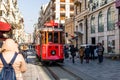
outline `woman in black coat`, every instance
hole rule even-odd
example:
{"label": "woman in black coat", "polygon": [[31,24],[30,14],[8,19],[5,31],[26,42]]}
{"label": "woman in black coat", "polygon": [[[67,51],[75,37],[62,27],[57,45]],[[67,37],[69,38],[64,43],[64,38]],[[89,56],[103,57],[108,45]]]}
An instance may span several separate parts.
{"label": "woman in black coat", "polygon": [[76,56],[76,50],[74,46],[75,45],[71,45],[70,51],[71,53],[72,58],[72,62],[75,63],[74,57]]}

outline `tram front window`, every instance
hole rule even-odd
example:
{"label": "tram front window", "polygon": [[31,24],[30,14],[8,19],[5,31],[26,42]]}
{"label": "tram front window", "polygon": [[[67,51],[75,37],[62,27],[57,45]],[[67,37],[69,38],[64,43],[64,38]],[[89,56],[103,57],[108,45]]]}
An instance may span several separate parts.
{"label": "tram front window", "polygon": [[52,33],[49,33],[48,38],[48,42],[53,42],[52,39]]}
{"label": "tram front window", "polygon": [[48,42],[58,43],[58,33],[57,32],[51,33],[53,32],[49,32],[48,37]]}
{"label": "tram front window", "polygon": [[54,33],[54,43],[58,43],[58,33]]}

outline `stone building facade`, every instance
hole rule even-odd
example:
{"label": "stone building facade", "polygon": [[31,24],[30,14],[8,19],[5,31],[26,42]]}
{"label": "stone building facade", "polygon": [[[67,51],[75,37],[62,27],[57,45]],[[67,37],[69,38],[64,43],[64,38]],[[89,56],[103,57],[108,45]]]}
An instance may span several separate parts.
{"label": "stone building facade", "polygon": [[65,20],[65,43],[68,44],[74,44],[75,46],[76,42],[73,40],[74,34],[74,17],[72,17],[70,18]]}
{"label": "stone building facade", "polygon": [[74,35],[75,35],[79,38],[76,38],[76,46],[80,47],[81,44],[95,44],[95,45],[100,42],[101,43],[102,43],[105,49],[105,53],[111,54],[111,53],[115,54],[113,53],[119,54],[120,52],[120,30],[117,24],[116,24],[118,21],[118,17],[119,13],[117,9],[116,8],[115,4],[116,0],[75,0],[74,3],[74,19],[75,17],[74,26]]}
{"label": "stone building facade", "polygon": [[38,19],[38,24],[41,26],[43,26],[45,22],[52,20],[53,20],[57,23],[64,24],[65,23],[65,19],[68,18],[72,17],[74,14],[74,0],[49,0],[51,1],[47,4],[41,7],[39,21]]}
{"label": "stone building facade", "polygon": [[88,39],[87,32],[88,32],[87,27],[88,27],[87,20],[88,11],[88,7],[87,4],[88,6],[88,1],[86,0],[75,0],[74,3],[75,5],[74,6],[75,10],[74,8],[74,13],[75,17],[74,15],[75,21],[74,22],[75,26],[74,29],[75,27],[74,34],[74,35],[78,37],[76,39],[75,37],[76,45],[78,47],[82,44],[87,44],[87,37]]}
{"label": "stone building facade", "polygon": [[120,35],[119,29],[116,24],[117,20],[118,20],[118,16],[115,15],[118,15],[118,11],[115,6],[115,0],[94,0],[91,2],[89,2],[89,5],[90,9],[89,7],[88,22],[88,42],[92,44],[102,43],[105,49],[105,53],[117,53],[118,55],[119,51],[119,44],[117,43],[120,43],[119,38],[119,33]]}

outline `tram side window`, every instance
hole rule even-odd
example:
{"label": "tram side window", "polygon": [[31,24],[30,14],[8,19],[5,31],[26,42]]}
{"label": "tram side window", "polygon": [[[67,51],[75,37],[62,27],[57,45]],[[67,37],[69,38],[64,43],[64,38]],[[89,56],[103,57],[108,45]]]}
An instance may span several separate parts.
{"label": "tram side window", "polygon": [[48,42],[53,42],[52,39],[52,32],[49,32],[48,38]]}
{"label": "tram side window", "polygon": [[65,40],[65,38],[63,34],[63,32],[61,32],[60,35],[60,43],[63,44],[64,44]]}
{"label": "tram side window", "polygon": [[54,35],[54,43],[58,43],[58,32],[55,32]]}
{"label": "tram side window", "polygon": [[40,33],[42,34],[41,38],[42,36],[42,44],[45,44],[45,34],[44,33]]}

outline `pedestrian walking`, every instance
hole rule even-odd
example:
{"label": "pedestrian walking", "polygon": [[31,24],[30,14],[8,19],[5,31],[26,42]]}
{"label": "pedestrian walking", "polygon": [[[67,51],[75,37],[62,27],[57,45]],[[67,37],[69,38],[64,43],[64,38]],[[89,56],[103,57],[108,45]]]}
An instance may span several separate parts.
{"label": "pedestrian walking", "polygon": [[69,56],[68,51],[68,47],[66,45],[64,48],[64,52],[65,58],[68,58]]}
{"label": "pedestrian walking", "polygon": [[89,60],[90,50],[89,46],[86,46],[85,51],[85,55],[86,63],[89,63]]}
{"label": "pedestrian walking", "polygon": [[102,63],[103,62],[103,58],[104,48],[101,43],[98,43],[98,50],[97,48],[98,52],[97,50],[98,55],[98,59],[99,63]]}
{"label": "pedestrian walking", "polygon": [[76,55],[76,50],[74,46],[75,45],[71,45],[70,51],[71,53],[72,58],[72,62],[75,63],[75,59],[74,59]]}
{"label": "pedestrian walking", "polygon": [[28,58],[27,60],[28,53],[27,55],[28,50],[28,46],[24,44],[24,45],[21,46],[21,50],[20,54],[21,52],[26,62],[28,63]]}
{"label": "pedestrian walking", "polygon": [[[2,57],[0,57],[1,58],[3,58],[6,63],[7,63],[8,65],[16,54],[16,57],[14,63],[12,64],[14,71],[15,69],[16,80],[23,80],[22,72],[23,74],[27,69],[25,61],[22,55],[17,53],[18,51],[18,47],[14,40],[12,39],[6,39],[3,44],[1,49],[1,53],[0,53]],[[2,59],[0,59],[0,72],[4,66],[5,66],[2,61]],[[13,79],[8,79],[11,80]],[[7,77],[6,75],[5,77]]]}
{"label": "pedestrian walking", "polygon": [[80,47],[79,52],[80,59],[81,65],[83,63],[84,55],[84,48],[82,47]]}
{"label": "pedestrian walking", "polygon": [[90,54],[91,60],[93,60],[95,59],[95,55],[94,51],[95,47],[96,46],[92,45],[90,47],[90,52],[91,56]]}

